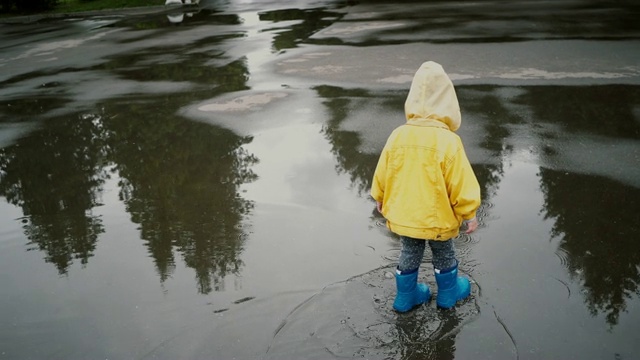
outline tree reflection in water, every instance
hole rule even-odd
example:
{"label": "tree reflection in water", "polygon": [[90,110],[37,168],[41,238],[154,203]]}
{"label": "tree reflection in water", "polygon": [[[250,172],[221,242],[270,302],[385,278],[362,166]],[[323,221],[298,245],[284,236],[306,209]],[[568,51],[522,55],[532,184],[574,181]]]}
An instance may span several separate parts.
{"label": "tree reflection in water", "polygon": [[[103,114],[85,114],[79,119],[71,117],[45,122],[43,128],[21,139],[15,144],[0,150],[0,194],[13,204],[22,208],[25,233],[33,247],[46,253],[45,260],[55,264],[61,274],[65,274],[75,258],[86,264],[94,252],[99,235],[105,231],[100,218],[92,213],[99,204],[104,180],[111,176],[106,169],[111,169],[119,175],[120,197],[125,203],[133,222],[140,225],[141,237],[145,240],[163,281],[169,276],[175,263],[172,250],[177,249],[182,255],[187,266],[196,270],[199,291],[205,294],[218,287],[228,273],[238,272],[241,262],[239,258],[243,243],[242,218],[252,209],[252,204],[238,196],[238,186],[257,178],[250,168],[258,160],[241,146],[251,141],[251,137],[240,137],[226,130],[168,115],[162,116],[147,110],[152,105],[136,102],[123,105],[105,105]],[[128,116],[114,116],[123,112]]]}
{"label": "tree reflection in water", "polygon": [[499,189],[499,185],[504,175],[504,160],[513,150],[507,141],[511,134],[508,125],[521,123],[523,120],[506,107],[498,92],[502,87],[482,85],[484,86],[460,86],[456,87],[463,116],[463,122],[472,121],[482,124],[485,131],[484,137],[480,142],[480,146],[489,151],[490,158],[499,160],[481,164],[472,164],[475,173],[481,186],[481,191],[483,203],[481,210],[482,213],[487,204]]}
{"label": "tree reflection in water", "polygon": [[[119,194],[154,259],[161,282],[169,277],[175,266],[174,252],[180,253],[187,267],[195,269],[198,291],[205,294],[223,287],[225,275],[239,271],[242,265],[240,258],[245,234],[242,221],[253,205],[238,194],[240,185],[257,178],[250,168],[259,160],[242,146],[252,141],[252,137],[240,137],[230,131],[201,123],[192,122],[175,115],[182,106],[227,92],[246,89],[248,72],[244,58],[217,66],[205,65],[205,56],[186,52],[192,45],[185,45],[185,58],[173,64],[153,64],[141,69],[138,65],[164,53],[158,49],[114,57],[99,68],[139,81],[172,80],[195,80],[206,82],[206,89],[163,95],[139,95],[126,98],[114,98],[96,106],[102,110],[44,121],[41,129],[19,140],[13,145],[0,150],[0,194],[13,204],[22,208],[25,233],[34,249],[40,249],[46,253],[45,261],[54,263],[61,274],[65,274],[75,258],[85,265],[94,253],[99,236],[105,230],[100,218],[93,214],[93,209],[98,206],[103,184],[113,173],[119,177]],[[226,40],[225,35],[205,38],[202,43],[216,43]],[[25,115],[29,108],[19,108]],[[211,84],[220,84],[212,89]]]}
{"label": "tree reflection in water", "polygon": [[[286,21],[286,25],[279,28],[274,28],[269,30],[278,30],[274,37],[272,47],[275,52],[298,47],[298,43],[308,41],[310,36],[331,25],[338,19],[345,15],[337,12],[328,11],[324,8],[317,8],[315,9],[284,9],[260,12],[259,17],[260,21],[269,21],[275,24]],[[300,21],[292,25],[291,21]]]}
{"label": "tree reflection in water", "polygon": [[617,138],[640,139],[640,122],[636,119],[637,107],[640,103],[640,87],[631,85],[602,85],[600,86],[582,86],[578,87],[560,86],[547,86],[527,87],[526,92],[519,96],[515,101],[531,108],[535,119],[546,123],[562,125],[568,132],[588,133],[599,136],[609,136]]}
{"label": "tree reflection in water", "polygon": [[[249,75],[245,59],[241,58],[217,67],[205,64],[208,57],[198,53],[191,53],[179,62],[170,64],[158,63],[147,67],[143,72],[135,66],[159,55],[153,49],[149,53],[137,54],[125,60],[118,58],[111,59],[114,64],[124,61],[129,67],[114,66],[113,71],[131,79],[142,80],[188,80],[220,85],[213,90],[157,96],[139,97],[133,100],[121,99],[110,100],[102,107],[109,134],[109,157],[120,177],[120,195],[133,222],[140,226],[141,238],[145,241],[162,281],[169,277],[175,266],[174,249],[181,254],[186,266],[195,269],[199,292],[204,294],[223,288],[225,275],[238,272],[242,264],[240,257],[244,239],[241,222],[254,205],[238,195],[238,187],[257,178],[250,168],[259,160],[241,146],[252,141],[252,137],[240,137],[230,131],[204,124],[190,121],[175,115],[181,106],[232,91],[244,90]],[[194,47],[225,41],[226,36],[214,36],[201,40],[202,43],[185,45],[183,50],[187,52]]]}
{"label": "tree reflection in water", "polygon": [[337,159],[336,169],[338,173],[345,173],[349,174],[351,182],[361,195],[367,193],[371,186],[372,177],[380,154],[367,153],[360,150],[361,144],[360,134],[355,131],[348,131],[340,128],[343,122],[351,112],[352,103],[359,99],[374,97],[365,90],[355,89],[351,90],[330,86],[319,86],[315,88],[321,98],[327,99],[322,103],[328,108],[329,116],[327,124],[323,127],[322,132],[332,146],[331,151]]}
{"label": "tree reflection in water", "polygon": [[60,274],[66,274],[74,259],[79,259],[81,264],[86,265],[95,250],[98,237],[104,230],[101,219],[93,213],[93,208],[99,206],[103,182],[109,177],[104,168],[105,164],[104,151],[105,131],[98,117],[87,115],[79,118],[69,117],[46,121],[40,129],[20,139],[13,145],[0,149],[0,195],[4,196],[9,203],[22,208],[24,216],[22,220],[25,234],[29,240],[30,249],[37,249],[45,252],[45,261],[54,264]]}
{"label": "tree reflection in water", "polygon": [[[254,180],[256,176],[250,168],[258,160],[241,146],[251,141],[252,137],[240,137],[229,131],[201,123],[196,123],[177,117],[168,111],[148,112],[149,107],[139,103],[106,106],[106,111],[115,114],[124,113],[128,116],[114,116],[107,122],[110,133],[110,156],[120,177],[120,198],[124,202],[133,222],[140,225],[141,238],[145,241],[163,282],[170,274],[174,267],[173,249],[177,250],[182,256],[186,265],[196,271],[199,292],[206,294],[213,290],[221,290],[223,285],[222,279],[229,273],[237,273],[242,265],[240,255],[243,245],[242,221],[254,205],[238,195],[238,186]],[[136,119],[134,127],[130,119]]]}
{"label": "tree reflection in water", "polygon": [[626,310],[626,302],[634,296],[640,296],[640,254],[637,240],[640,229],[637,220],[637,215],[640,211],[640,204],[635,200],[640,198],[640,190],[602,177],[568,173],[543,168],[540,172],[541,187],[545,195],[544,216],[555,220],[552,232],[553,236],[560,239],[558,253],[560,257],[566,260],[564,264],[573,279],[580,279],[585,290],[585,299],[588,307],[593,315],[604,313],[610,326],[617,325],[620,314]]}
{"label": "tree reflection in water", "polygon": [[[555,219],[552,235],[560,240],[557,252],[567,269],[570,277],[581,281],[587,306],[593,315],[604,313],[609,326],[617,325],[620,314],[625,311],[627,302],[640,294],[640,248],[636,240],[640,229],[637,221],[640,205],[636,200],[640,198],[640,191],[636,188],[602,176],[585,175],[542,167],[539,174],[541,187],[545,197],[544,211],[546,218]],[[530,105],[537,119],[542,122],[561,125],[568,132],[601,137],[636,139],[640,138],[640,128],[634,110],[640,103],[640,92],[638,86],[614,85],[600,86],[568,87],[559,86],[531,87],[517,99],[519,103]],[[546,161],[553,165],[554,152],[545,153]]]}
{"label": "tree reflection in water", "polygon": [[[179,118],[151,103],[115,101],[104,106],[102,114],[84,114],[80,118],[68,117],[45,122],[43,128],[0,150],[0,194],[13,204],[22,208],[24,230],[33,248],[46,252],[45,261],[55,264],[60,274],[65,274],[75,258],[85,265],[95,250],[99,235],[105,231],[102,221],[92,210],[99,205],[103,183],[110,177],[109,168],[120,177],[120,198],[124,202],[133,222],[140,225],[141,237],[146,242],[162,281],[168,278],[175,264],[173,250],[180,252],[187,266],[195,269],[199,292],[204,293],[219,289],[225,276],[238,271],[242,263],[239,257],[243,242],[242,221],[253,205],[239,196],[237,186],[254,180],[257,176],[250,169],[258,160],[241,146],[251,141],[252,137],[240,137],[229,131]],[[176,104],[165,102],[169,108]]]}
{"label": "tree reflection in water", "polygon": [[[250,168],[258,159],[245,151],[243,145],[253,140],[207,124],[191,122],[175,115],[181,107],[228,92],[247,89],[249,74],[245,58],[230,59],[217,45],[245,35],[240,32],[217,34],[166,46],[154,46],[115,55],[84,70],[109,73],[132,82],[190,82],[194,86],[186,91],[168,94],[135,95],[124,98],[112,98],[96,106],[100,110],[86,112],[78,119],[72,116],[43,122],[43,128],[0,151],[0,194],[24,211],[25,233],[34,247],[45,251],[47,261],[55,263],[60,273],[66,273],[75,257],[85,265],[95,250],[99,235],[105,231],[100,218],[91,213],[99,203],[102,186],[109,176],[118,176],[120,200],[124,202],[133,222],[137,224],[162,281],[168,279],[176,264],[175,253],[181,254],[186,266],[194,269],[200,294],[221,289],[226,274],[238,272],[242,265],[240,258],[244,237],[242,221],[253,206],[238,194],[238,186],[257,178]],[[208,14],[200,20],[224,24],[240,24],[238,15]],[[35,114],[30,106],[12,106],[14,119]],[[63,107],[66,98],[43,101],[47,110]],[[150,37],[163,37],[164,31],[157,31],[140,38],[129,38],[126,42],[149,41]],[[120,21],[117,26],[140,30],[138,19]],[[19,99],[11,99],[14,104],[28,103]],[[165,61],[168,54],[174,61]]]}
{"label": "tree reflection in water", "polygon": [[[557,253],[572,278],[581,280],[587,307],[594,316],[603,312],[610,327],[616,325],[621,312],[625,311],[627,302],[640,294],[640,259],[636,239],[639,229],[635,216],[640,210],[639,204],[629,199],[637,199],[639,194],[636,188],[603,177],[577,174],[542,167],[539,174],[541,185],[545,198],[544,212],[546,218],[555,220],[552,236],[560,240]],[[511,150],[507,144],[511,135],[508,126],[525,124],[528,134],[535,134],[534,143],[544,162],[554,163],[555,150],[545,146],[548,134],[536,128],[539,123],[559,125],[567,131],[617,138],[638,138],[640,133],[633,109],[640,101],[638,87],[611,85],[579,87],[545,86],[520,88],[516,92],[504,88],[502,94],[510,92],[517,95],[505,99],[504,95],[496,95],[500,87],[470,86],[459,89],[463,114],[472,114],[483,119],[487,136],[481,145],[500,158],[508,157]],[[473,166],[483,189],[483,200],[497,190],[503,174],[503,161],[496,165]],[[511,108],[523,108],[533,116],[524,122]],[[530,125],[530,120],[535,119],[536,124]]]}

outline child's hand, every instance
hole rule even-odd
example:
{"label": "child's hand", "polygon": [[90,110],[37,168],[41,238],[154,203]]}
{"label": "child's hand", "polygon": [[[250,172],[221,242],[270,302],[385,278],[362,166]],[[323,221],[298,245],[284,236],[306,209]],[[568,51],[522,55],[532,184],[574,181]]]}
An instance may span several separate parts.
{"label": "child's hand", "polygon": [[478,222],[476,217],[472,218],[474,219],[467,220],[465,221],[467,228],[465,232],[465,234],[469,234],[473,232],[477,229],[478,225]]}
{"label": "child's hand", "polygon": [[380,213],[382,213],[382,203],[380,202],[376,202],[377,211]]}

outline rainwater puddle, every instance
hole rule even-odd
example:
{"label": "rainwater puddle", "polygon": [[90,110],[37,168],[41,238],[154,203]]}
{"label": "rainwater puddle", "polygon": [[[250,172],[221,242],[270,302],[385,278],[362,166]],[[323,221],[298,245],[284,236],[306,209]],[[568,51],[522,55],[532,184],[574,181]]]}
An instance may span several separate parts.
{"label": "rainwater puddle", "polygon": [[[391,309],[395,293],[395,283],[393,282],[392,267],[378,269],[352,278],[346,281],[328,286],[299,305],[285,318],[277,330],[264,359],[302,358],[309,359],[330,359],[362,357],[369,359],[409,359],[432,358],[436,359],[451,358],[455,355],[455,337],[462,327],[471,322],[480,314],[476,303],[478,295],[477,289],[474,285],[471,297],[458,305],[455,310],[443,311],[436,308],[434,300],[415,309],[409,313],[397,314]],[[426,266],[421,269],[422,273],[431,273],[433,269]],[[433,288],[433,275],[428,275]],[[422,275],[420,281],[426,280],[427,275]]]}
{"label": "rainwater puddle", "polygon": [[[505,359],[633,359],[640,350],[639,234],[640,85],[637,6],[593,2],[577,8],[573,2],[441,3],[213,1],[192,12],[10,25],[3,24],[0,86],[0,212],[0,358],[319,359],[346,357],[409,359],[484,358]],[[414,71],[424,59],[442,62],[456,85],[463,116],[461,137],[483,190],[479,231],[454,239],[463,272],[474,281],[472,297],[450,312],[436,310],[433,302],[401,316],[390,309],[395,286],[390,272],[398,259],[399,241],[387,230],[368,194],[379,154],[391,130],[404,122],[403,103]],[[421,278],[434,288],[428,251],[422,262]]]}

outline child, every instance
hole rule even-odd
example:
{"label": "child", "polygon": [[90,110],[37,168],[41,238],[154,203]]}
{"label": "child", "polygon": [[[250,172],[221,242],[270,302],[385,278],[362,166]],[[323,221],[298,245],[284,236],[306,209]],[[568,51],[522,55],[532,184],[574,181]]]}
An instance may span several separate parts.
{"label": "child", "polygon": [[480,204],[480,187],[468,160],[459,136],[453,132],[461,126],[461,116],[458,102],[452,82],[439,64],[430,61],[422,64],[414,76],[405,105],[406,124],[400,126],[391,133],[382,152],[374,174],[371,195],[376,200],[378,210],[387,220],[387,226],[393,232],[401,236],[402,248],[396,273],[397,294],[393,306],[396,311],[405,312],[429,300],[431,296],[428,286],[417,282],[419,268],[427,242],[431,248],[438,292],[435,303],[442,308],[450,308],[470,295],[470,284],[467,278],[457,276],[458,265],[452,239],[458,235],[462,222],[467,224],[466,233],[471,233],[477,228],[476,211]]}

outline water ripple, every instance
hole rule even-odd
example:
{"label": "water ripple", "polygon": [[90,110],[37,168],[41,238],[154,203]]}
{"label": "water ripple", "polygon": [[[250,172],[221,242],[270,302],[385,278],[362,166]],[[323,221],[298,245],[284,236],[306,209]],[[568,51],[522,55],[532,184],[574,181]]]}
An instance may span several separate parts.
{"label": "water ripple", "polygon": [[[264,359],[299,358],[327,358],[327,353],[336,358],[382,358],[389,359],[412,358],[450,358],[455,352],[455,337],[463,327],[479,318],[480,309],[477,303],[479,287],[473,286],[471,298],[458,303],[454,310],[444,311],[437,309],[434,299],[408,313],[402,315],[394,311],[392,307],[396,291],[394,282],[386,274],[391,271],[391,267],[382,267],[372,271],[326,287],[321,291],[299,305],[286,317],[274,335]],[[420,279],[431,283],[434,278],[428,279],[429,268],[425,268]],[[350,299],[347,303],[343,299]]]}
{"label": "water ripple", "polygon": [[567,251],[559,247],[556,249],[555,254],[558,258],[563,266],[568,269],[569,267],[569,255]]}
{"label": "water ripple", "polygon": [[476,236],[470,234],[466,234],[462,233],[460,235],[455,238],[454,239],[454,244],[455,244],[457,248],[462,248],[475,244],[479,242],[479,238]]}

